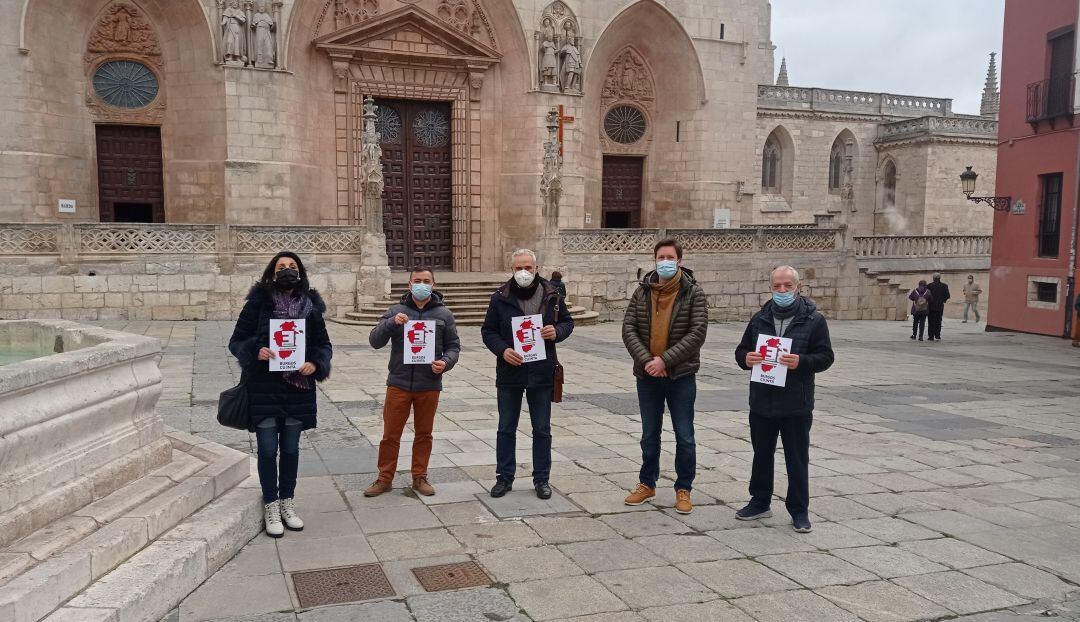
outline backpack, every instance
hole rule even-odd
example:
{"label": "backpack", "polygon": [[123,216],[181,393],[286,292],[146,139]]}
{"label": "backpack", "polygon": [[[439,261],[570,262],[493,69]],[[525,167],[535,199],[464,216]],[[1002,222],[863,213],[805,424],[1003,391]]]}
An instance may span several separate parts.
{"label": "backpack", "polygon": [[914,308],[916,314],[927,314],[929,310],[929,303],[927,299],[924,294],[920,294],[916,289],[917,297],[914,302]]}

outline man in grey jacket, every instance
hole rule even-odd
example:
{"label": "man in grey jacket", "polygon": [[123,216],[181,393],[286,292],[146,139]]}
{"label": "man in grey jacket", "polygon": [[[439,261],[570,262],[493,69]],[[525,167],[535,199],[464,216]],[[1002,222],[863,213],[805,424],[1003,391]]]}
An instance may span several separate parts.
{"label": "man in grey jacket", "polygon": [[[414,435],[412,459],[413,490],[420,494],[429,496],[436,493],[426,477],[432,447],[434,419],[442,386],[442,376],[457,363],[460,352],[460,343],[453,314],[443,303],[441,294],[432,290],[435,284],[433,272],[426,268],[415,268],[410,275],[410,291],[403,296],[400,303],[392,306],[384,313],[369,335],[369,342],[373,348],[380,349],[390,342],[391,350],[386,397],[384,403],[384,432],[379,448],[378,464],[379,478],[363,492],[365,496],[374,497],[390,490],[396,471],[401,437],[412,409],[414,419]],[[405,327],[409,320],[435,323],[434,363],[426,364],[406,364],[404,355]]]}

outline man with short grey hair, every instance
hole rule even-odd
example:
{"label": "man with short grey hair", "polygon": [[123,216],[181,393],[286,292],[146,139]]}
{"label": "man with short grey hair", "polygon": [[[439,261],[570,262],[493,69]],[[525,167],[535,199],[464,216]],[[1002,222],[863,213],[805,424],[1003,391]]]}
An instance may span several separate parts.
{"label": "man with short grey hair", "polygon": [[932,277],[932,282],[927,286],[932,296],[930,300],[928,319],[928,341],[941,341],[941,332],[945,307],[946,302],[950,299],[950,293],[948,285],[941,280],[942,276],[940,273],[934,273]]}
{"label": "man with short grey hair", "polygon": [[811,299],[799,295],[800,284],[798,271],[787,265],[775,268],[770,275],[771,298],[751,319],[735,352],[736,362],[742,369],[749,370],[764,361],[764,352],[757,349],[759,335],[791,338],[790,351],[779,356],[779,363],[787,368],[786,381],[783,387],[750,381],[749,398],[749,426],[754,453],[749,490],[751,501],[736,513],[737,520],[748,520],[769,517],[773,488],[774,455],[778,436],[782,439],[788,478],[788,487],[785,503],[796,532],[804,533],[812,530],[808,512],[809,495],[808,478],[810,431],[813,417],[815,375],[828,369],[834,360],[827,322]]}
{"label": "man with short grey hair", "polygon": [[[552,493],[549,483],[551,463],[551,407],[554,391],[557,356],[555,344],[569,337],[574,327],[573,321],[558,291],[546,280],[539,276],[536,254],[527,248],[513,251],[511,259],[512,277],[492,295],[481,332],[484,343],[496,357],[496,382],[499,419],[496,445],[497,479],[490,492],[492,497],[501,497],[511,490],[516,471],[516,437],[523,396],[527,399],[532,427],[533,484],[537,496],[542,499],[550,498]],[[543,327],[540,334],[545,346],[546,359],[527,363],[513,346],[513,317],[541,314]]]}

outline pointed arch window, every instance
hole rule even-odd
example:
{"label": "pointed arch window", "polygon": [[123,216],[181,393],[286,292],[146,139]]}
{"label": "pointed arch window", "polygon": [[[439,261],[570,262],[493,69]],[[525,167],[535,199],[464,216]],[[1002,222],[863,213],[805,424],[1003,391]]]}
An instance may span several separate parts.
{"label": "pointed arch window", "polygon": [[886,162],[883,172],[883,206],[887,211],[895,207],[896,201],[897,170],[894,161],[890,160]]}
{"label": "pointed arch window", "polygon": [[844,179],[843,172],[847,153],[846,146],[839,137],[834,142],[830,153],[828,187],[829,191],[835,193],[840,192]]}
{"label": "pointed arch window", "polygon": [[783,155],[781,145],[775,136],[770,136],[767,140],[763,149],[762,162],[762,175],[761,184],[763,193],[776,194],[780,193],[782,176],[781,171],[782,159]]}

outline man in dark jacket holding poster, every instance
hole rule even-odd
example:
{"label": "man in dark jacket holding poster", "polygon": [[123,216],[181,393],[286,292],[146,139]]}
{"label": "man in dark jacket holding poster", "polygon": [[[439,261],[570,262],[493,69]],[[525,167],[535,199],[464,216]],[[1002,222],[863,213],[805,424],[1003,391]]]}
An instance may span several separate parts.
{"label": "man in dark jacket holding poster", "polygon": [[827,323],[812,300],[799,295],[799,273],[789,265],[774,268],[770,276],[772,297],[750,321],[735,352],[737,364],[746,371],[765,360],[757,346],[759,334],[792,339],[790,352],[779,355],[779,363],[787,368],[786,383],[781,387],[751,381],[749,397],[750,409],[749,420],[754,456],[749,490],[751,501],[735,514],[739,520],[750,520],[772,516],[770,506],[773,489],[773,468],[777,437],[782,439],[789,483],[785,502],[795,531],[805,533],[812,530],[808,515],[809,492],[808,488],[809,436],[813,416],[815,374],[826,370],[835,362]]}
{"label": "man in dark jacket holding poster", "polygon": [[[542,499],[550,499],[552,492],[548,481],[551,467],[551,406],[554,396],[556,364],[556,344],[568,338],[573,331],[574,323],[559,293],[549,282],[538,275],[537,255],[527,248],[512,252],[512,277],[492,294],[481,332],[484,343],[496,358],[496,384],[499,419],[496,445],[497,479],[490,492],[492,497],[501,497],[511,490],[516,470],[516,437],[523,396],[527,399],[532,427],[533,485],[537,496]],[[545,359],[527,363],[514,347],[513,318],[541,314],[542,324],[539,336],[544,345]]]}

